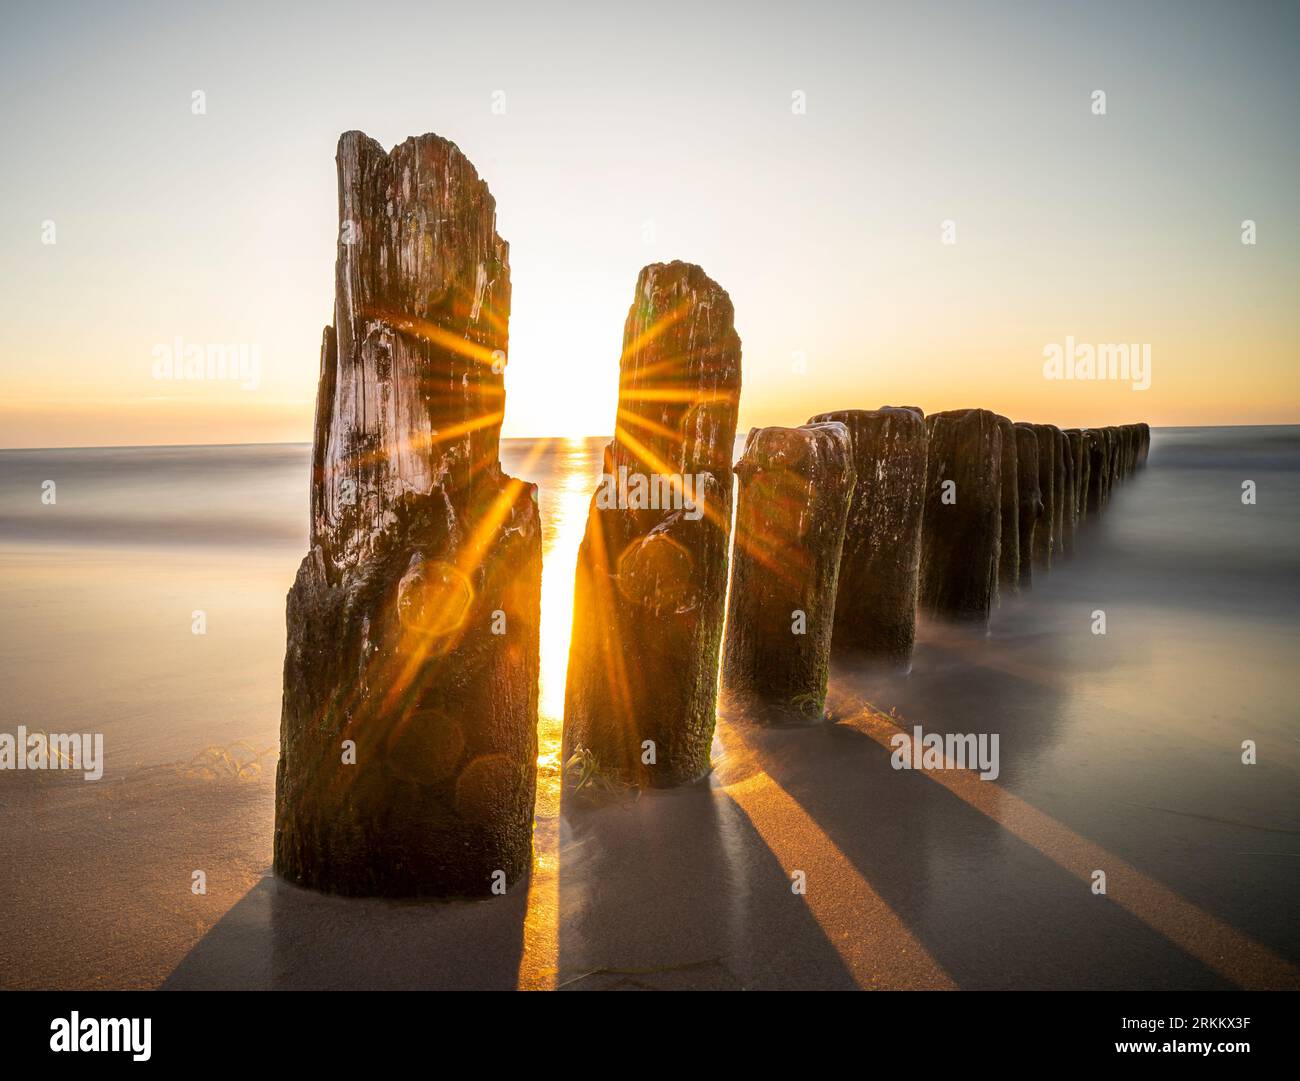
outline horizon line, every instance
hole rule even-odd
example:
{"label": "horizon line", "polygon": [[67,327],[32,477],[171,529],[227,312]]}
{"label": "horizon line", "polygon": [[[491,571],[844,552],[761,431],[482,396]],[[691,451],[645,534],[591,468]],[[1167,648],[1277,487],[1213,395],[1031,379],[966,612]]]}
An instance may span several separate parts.
{"label": "horizon line", "polygon": [[[0,453],[9,452],[77,450],[121,450],[262,447],[309,447],[313,444],[308,440],[260,441],[204,443],[134,443],[25,446],[0,446]],[[1300,421],[1295,422],[1236,424],[1151,425],[1151,432],[1189,430],[1209,428],[1273,428],[1300,427]],[[612,440],[613,434],[596,434],[576,435],[538,435],[500,436],[502,442],[549,440]],[[738,428],[736,438],[740,439],[748,434]],[[752,427],[785,427],[780,425],[750,426]],[[1096,427],[1120,427],[1123,425],[1100,425]]]}

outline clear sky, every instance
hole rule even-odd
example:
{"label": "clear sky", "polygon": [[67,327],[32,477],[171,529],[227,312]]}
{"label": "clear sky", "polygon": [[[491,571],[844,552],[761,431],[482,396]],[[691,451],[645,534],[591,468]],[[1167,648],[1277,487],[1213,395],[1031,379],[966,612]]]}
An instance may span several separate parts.
{"label": "clear sky", "polygon": [[[505,435],[611,432],[622,327],[639,267],[676,258],[697,262],[731,293],[744,349],[741,424],[796,424],[825,409],[911,403],[929,411],[971,405],[1062,426],[1147,420],[1154,424],[1300,422],[1300,4],[1240,2],[1106,3],[505,3],[47,3],[8,6],[0,49],[2,168],[0,175],[0,446],[32,446],[309,440],[322,325],[330,320],[337,219],[334,149],[339,132],[358,127],[388,146],[427,130],[456,141],[490,185],[511,251],[513,298]],[[1064,341],[1149,344],[1152,385],[1045,380],[1044,347]],[[176,341],[257,346],[258,387],[154,379],[155,347]],[[1242,244],[1243,220],[1256,222],[1257,244]],[[1094,113],[1094,90],[1105,91],[1105,115]],[[206,114],[193,114],[194,91],[204,92]]]}

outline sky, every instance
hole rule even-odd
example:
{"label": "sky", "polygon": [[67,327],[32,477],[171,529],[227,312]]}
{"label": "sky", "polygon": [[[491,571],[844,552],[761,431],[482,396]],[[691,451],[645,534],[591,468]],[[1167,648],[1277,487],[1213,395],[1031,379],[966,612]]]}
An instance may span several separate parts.
{"label": "sky", "polygon": [[[322,327],[331,320],[337,222],[335,147],[339,133],[357,127],[388,146],[428,130],[455,141],[491,187],[511,256],[513,304],[504,436],[574,435],[612,432],[623,324],[640,266],[676,258],[698,263],[731,294],[744,350],[740,426],[802,423],[818,411],[899,403],[936,410],[982,405],[1017,419],[1073,426],[1146,421],[1154,425],[1300,423],[1300,5],[1289,3],[615,3],[51,3],[10,6],[0,47],[0,235],[0,447],[309,441]],[[1067,342],[1149,348],[1149,388],[1128,381],[1046,379],[1044,352]],[[259,360],[256,380],[180,381],[155,378],[157,350],[176,343],[241,345]]]}

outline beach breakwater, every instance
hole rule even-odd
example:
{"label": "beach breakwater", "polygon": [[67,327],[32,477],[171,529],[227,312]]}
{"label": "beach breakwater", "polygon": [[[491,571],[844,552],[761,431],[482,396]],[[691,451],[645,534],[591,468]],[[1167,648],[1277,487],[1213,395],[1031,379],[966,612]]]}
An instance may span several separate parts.
{"label": "beach breakwater", "polygon": [[[502,893],[529,868],[536,754],[541,529],[534,487],[503,474],[498,457],[510,299],[508,246],[495,232],[495,205],[485,183],[454,145],[432,134],[408,140],[389,153],[357,131],[339,139],[340,234],[334,323],[324,332],[311,481],[311,546],[289,596],[274,861],[282,876],[327,892],[397,896],[482,896]],[[563,734],[564,759],[621,786],[675,787],[706,776],[716,716],[720,645],[729,642],[721,681],[724,701],[744,703],[745,720],[780,723],[821,719],[832,652],[909,664],[918,609],[940,619],[985,623],[999,597],[1022,589],[1073,551],[1079,523],[1105,510],[1113,490],[1145,463],[1151,432],[1146,424],[1075,430],[1019,423],[980,408],[925,415],[914,406],[823,413],[804,427],[752,430],[740,468],[742,516],[732,558],[733,450],[741,381],[741,347],[728,294],[697,265],[657,262],[641,270],[625,329],[615,438],[606,451],[604,473],[621,481],[597,488],[578,560]],[[607,498],[610,491],[669,492],[689,475],[694,491],[640,505]]]}

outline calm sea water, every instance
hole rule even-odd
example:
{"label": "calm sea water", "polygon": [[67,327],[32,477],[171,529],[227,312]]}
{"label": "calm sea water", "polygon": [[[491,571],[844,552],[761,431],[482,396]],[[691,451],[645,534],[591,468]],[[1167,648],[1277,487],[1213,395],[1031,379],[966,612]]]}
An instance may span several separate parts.
{"label": "calm sea water", "polygon": [[[283,642],[283,600],[306,545],[308,450],[305,444],[0,451],[0,674],[9,690],[10,719],[44,727],[71,723],[108,729],[115,751],[139,762],[168,761],[198,745],[234,738],[275,739]],[[1166,429],[1154,434],[1150,465],[1081,544],[1081,557],[1039,584],[1030,601],[1007,605],[993,622],[993,638],[1058,618],[1076,621],[1076,605],[1112,606],[1111,624],[1138,618],[1156,636],[1206,643],[1215,663],[1166,673],[1177,693],[1191,692],[1203,708],[1220,696],[1235,709],[1253,708],[1292,688],[1289,663],[1273,678],[1245,685],[1246,672],[1295,642],[1300,616],[1300,427]],[[544,527],[543,710],[554,717],[561,709],[573,566],[605,437],[503,441],[506,470],[537,483]],[[1257,485],[1257,504],[1242,505],[1241,486],[1248,479]],[[1143,673],[1134,673],[1129,692],[1142,696],[1151,689]],[[208,633],[190,633],[195,611],[203,611]],[[43,482],[55,481],[56,503],[42,503]],[[1065,654],[1056,666],[1063,677],[1078,663]]]}
{"label": "calm sea water", "polygon": [[[8,681],[10,722],[53,731],[63,726],[102,731],[119,764],[148,765],[182,759],[209,745],[248,739],[262,747],[278,740],[279,688],[284,645],[284,599],[307,544],[309,449],[305,444],[0,451],[0,676]],[[565,609],[586,512],[607,438],[506,440],[501,454],[507,471],[538,483],[545,557],[542,696],[544,711],[555,718],[562,711],[563,673],[571,612]],[[55,503],[41,502],[44,482],[54,481]],[[202,612],[207,633],[193,634],[195,612]]]}
{"label": "calm sea water", "polygon": [[[1300,959],[1293,905],[1300,886],[1300,722],[1295,704],[1300,625],[1300,427],[1164,429],[1154,433],[1150,462],[1080,538],[1080,553],[1019,597],[1003,599],[986,634],[922,623],[912,673],[838,672],[834,689],[930,731],[1000,733],[1001,769],[992,800],[1021,800],[1093,844],[1295,963]],[[104,732],[109,778],[241,740],[270,749],[278,743],[285,596],[306,546],[308,451],[305,445],[0,451],[0,727]],[[560,858],[561,963],[592,969],[632,933],[623,915],[649,903],[642,867],[685,857],[666,823],[699,812],[680,829],[696,840],[718,834],[718,863],[746,882],[769,848],[801,861],[817,821],[864,882],[907,921],[963,986],[1217,986],[1216,980],[1128,916],[1092,916],[1087,891],[1072,886],[1070,855],[1036,859],[1024,839],[934,788],[919,789],[890,771],[879,749],[845,737],[778,736],[765,760],[771,816],[759,842],[747,822],[768,822],[728,778],[744,773],[743,751],[722,731],[714,751],[722,786],[711,799],[643,800],[636,814],[603,819],[600,848],[574,843]],[[505,441],[505,468],[539,484],[544,542],[540,769],[554,783],[575,555],[605,439]],[[750,956],[749,933],[763,943],[765,908],[702,916],[717,893],[688,874],[675,889],[695,889],[684,916],[667,893],[656,901],[666,928],[724,923]],[[539,785],[538,853],[558,852],[555,783]],[[604,897],[613,924],[603,937],[589,917]],[[121,870],[123,896],[140,894],[142,872]],[[1256,744],[1258,764],[1242,765],[1241,744]],[[47,479],[58,485],[55,505],[40,501]],[[269,845],[269,819],[253,847],[260,856]],[[1247,479],[1258,489],[1254,506],[1240,500]],[[1098,610],[1106,612],[1107,634],[1091,633]],[[206,635],[190,632],[197,610],[206,617]]]}

